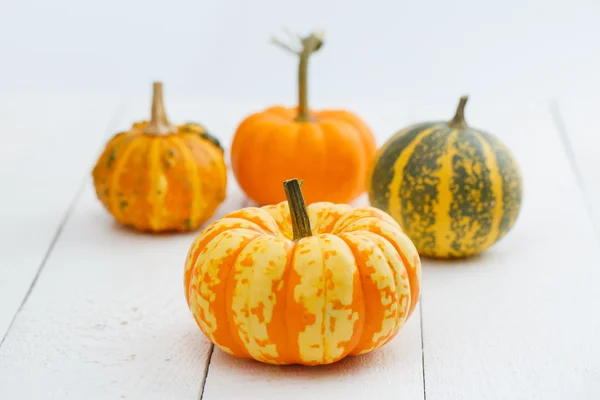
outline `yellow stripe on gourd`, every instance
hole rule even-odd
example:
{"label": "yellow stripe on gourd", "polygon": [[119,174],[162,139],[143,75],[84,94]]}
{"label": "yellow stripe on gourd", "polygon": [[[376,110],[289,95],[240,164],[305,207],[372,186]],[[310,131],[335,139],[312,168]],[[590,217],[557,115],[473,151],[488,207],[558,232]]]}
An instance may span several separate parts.
{"label": "yellow stripe on gourd", "polygon": [[344,349],[343,344],[351,340],[354,330],[354,324],[359,316],[352,311],[354,283],[354,276],[358,273],[353,254],[346,244],[338,237],[328,234],[324,234],[306,238],[298,242],[292,267],[299,277],[300,281],[293,290],[294,301],[302,305],[305,310],[305,314],[313,316],[312,324],[307,325],[304,330],[298,334],[298,343],[300,358],[307,363],[327,363],[342,356]]}
{"label": "yellow stripe on gourd", "polygon": [[490,178],[494,200],[493,221],[491,229],[488,235],[487,240],[483,247],[486,248],[492,245],[498,237],[500,231],[499,227],[503,216],[503,183],[499,168],[497,164],[496,156],[491,146],[479,133],[475,133],[475,135],[481,144],[483,151],[487,168],[490,174],[489,180]]}
{"label": "yellow stripe on gourd", "polygon": [[424,138],[439,128],[442,125],[435,125],[420,132],[415,138],[402,152],[394,164],[394,173],[393,178],[388,188],[390,194],[389,199],[389,212],[398,222],[403,229],[405,227],[401,212],[402,206],[400,191],[403,181],[404,169],[409,161],[415,149],[421,142]]}
{"label": "yellow stripe on gourd", "polygon": [[168,187],[167,180],[162,172],[160,155],[161,145],[161,139],[151,139],[152,143],[148,153],[149,161],[149,167],[150,187],[155,190],[149,190],[147,200],[150,205],[151,209],[149,217],[149,224],[152,229],[160,229],[159,225],[160,215],[162,211],[162,207]]}
{"label": "yellow stripe on gourd", "polygon": [[452,191],[454,171],[452,161],[457,152],[455,145],[459,131],[455,129],[449,134],[445,147],[445,151],[438,161],[441,166],[437,172],[431,174],[431,178],[438,178],[440,183],[437,187],[438,191],[437,198],[437,202],[434,206],[435,210],[435,224],[429,228],[435,235],[435,246],[439,249],[449,249],[457,234],[451,230],[452,218],[450,212],[453,199]]}
{"label": "yellow stripe on gourd", "polygon": [[305,362],[316,362],[322,360],[324,351],[321,331],[323,324],[323,311],[325,307],[324,283],[322,279],[324,275],[323,259],[319,241],[316,236],[311,236],[298,242],[295,251],[292,267],[299,277],[299,282],[293,289],[293,297],[295,302],[302,305],[305,311],[305,316],[313,316],[312,324],[307,324],[304,331],[298,334],[299,357]]}
{"label": "yellow stripe on gourd", "polygon": [[196,290],[190,290],[190,307],[195,315],[202,315],[202,318],[196,318],[201,328],[211,341],[214,341],[213,331],[216,331],[217,325],[216,316],[210,312],[210,303],[215,296],[210,287],[203,283],[204,278],[204,274],[208,273],[207,277],[212,280],[216,278],[217,273],[214,269],[206,272],[205,265],[212,257],[214,252],[219,244],[226,237],[225,232],[222,232],[216,236],[207,244],[191,267],[193,271],[189,288],[196,287]]}
{"label": "yellow stripe on gourd", "polygon": [[343,240],[336,236],[327,234],[321,242],[321,248],[324,266],[325,296],[324,324],[325,328],[324,339],[324,362],[329,362],[342,356],[346,342],[350,341],[353,335],[355,323],[359,317],[358,312],[353,312],[352,307],[354,292],[354,280],[358,272],[353,254]]}
{"label": "yellow stripe on gourd", "polygon": [[176,146],[181,153],[185,168],[189,172],[187,176],[190,178],[190,189],[192,194],[191,199],[191,203],[192,207],[190,211],[189,219],[191,225],[195,225],[200,213],[201,209],[205,208],[203,196],[200,186],[200,180],[198,172],[198,167],[194,160],[193,155],[186,145],[182,138],[178,137],[171,138],[173,144]]}
{"label": "yellow stripe on gourd", "polygon": [[245,247],[237,258],[232,276],[235,282],[232,304],[233,320],[239,331],[243,332],[242,341],[249,354],[256,359],[265,362],[275,359],[279,356],[274,341],[268,337],[267,324],[273,319],[273,312],[276,302],[276,297],[273,289],[274,283],[282,281],[287,263],[288,253],[287,246],[290,242],[282,237],[266,236],[259,236]]}

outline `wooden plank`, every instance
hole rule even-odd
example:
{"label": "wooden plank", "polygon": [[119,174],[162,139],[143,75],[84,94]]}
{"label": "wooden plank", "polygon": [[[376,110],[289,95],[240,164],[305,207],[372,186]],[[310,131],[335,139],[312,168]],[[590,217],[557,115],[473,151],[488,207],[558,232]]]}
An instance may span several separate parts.
{"label": "wooden plank", "polygon": [[[183,263],[193,235],[168,235],[152,236],[135,233],[117,225],[100,209],[91,184],[86,184],[85,192],[73,215],[69,220],[34,290],[12,327],[0,352],[0,397],[5,398],[18,395],[27,399],[56,398],[80,399],[95,398],[193,399],[198,397],[210,348],[186,308],[182,286]],[[241,198],[230,192],[229,204],[220,211],[237,207]]]}
{"label": "wooden plank", "polygon": [[[499,243],[482,256],[468,260],[449,263],[425,261],[422,307],[424,346],[425,387],[428,400],[479,399],[584,399],[600,398],[600,315],[593,308],[600,300],[597,284],[600,280],[600,256],[593,228],[580,191],[546,102],[531,106],[515,103],[498,104],[491,101],[473,100],[466,118],[471,124],[496,134],[512,149],[522,167],[525,191],[522,212],[513,230]],[[431,110],[425,107],[414,115],[432,115]]]}
{"label": "wooden plank", "polygon": [[44,96],[43,95],[0,97],[0,178],[2,182],[0,216],[0,241],[2,248],[0,255],[0,343],[30,288],[38,270],[51,248],[60,226],[102,138],[106,132],[106,123],[119,105],[113,97],[83,97],[68,95]]}

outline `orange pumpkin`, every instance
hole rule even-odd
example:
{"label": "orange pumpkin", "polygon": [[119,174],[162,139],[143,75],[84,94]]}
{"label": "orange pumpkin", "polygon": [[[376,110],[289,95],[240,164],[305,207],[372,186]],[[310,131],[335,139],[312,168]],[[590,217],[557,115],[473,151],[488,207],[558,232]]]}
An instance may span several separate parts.
{"label": "orange pumpkin", "polygon": [[157,82],[154,86],[151,122],[135,122],[129,131],[117,134],[108,142],[92,173],[97,196],[108,211],[120,223],[142,231],[157,232],[194,230],[211,217],[225,197],[227,180],[223,151],[218,141],[201,126],[193,123],[175,126],[167,120],[162,97],[162,85]]}
{"label": "orange pumpkin", "polygon": [[298,51],[278,41],[274,42],[300,57],[299,74],[299,107],[274,106],[250,116],[243,120],[236,130],[231,149],[231,165],[235,178],[247,196],[261,205],[273,204],[286,200],[280,186],[282,181],[294,176],[307,182],[304,188],[305,202],[328,201],[338,203],[349,203],[365,191],[368,168],[376,150],[376,141],[368,125],[356,115],[346,110],[330,110],[314,111],[309,109],[307,97],[307,68],[310,55],[322,46],[323,40],[319,35],[313,34],[301,40],[302,50]]}
{"label": "orange pumpkin", "polygon": [[211,224],[200,233],[190,248],[185,266],[184,285],[187,303],[199,327],[212,342],[224,351],[237,357],[254,359],[265,363],[315,365],[332,363],[347,356],[367,353],[389,342],[405,323],[414,310],[420,295],[421,263],[414,245],[389,215],[372,207],[354,208],[348,205],[319,202],[305,206],[299,183],[296,179],[284,183],[288,201],[259,208],[249,207],[231,213]]}

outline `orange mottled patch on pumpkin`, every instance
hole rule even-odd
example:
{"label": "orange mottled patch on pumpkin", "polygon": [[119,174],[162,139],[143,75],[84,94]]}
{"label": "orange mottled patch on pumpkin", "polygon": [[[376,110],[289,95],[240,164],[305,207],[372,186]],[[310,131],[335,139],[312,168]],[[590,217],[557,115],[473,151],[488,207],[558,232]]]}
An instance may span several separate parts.
{"label": "orange mottled patch on pumpkin", "polygon": [[[244,258],[240,260],[240,265],[244,266],[245,267],[252,267],[254,261],[251,254],[247,254]],[[246,283],[249,280],[245,278],[244,279]]]}
{"label": "orange mottled patch on pumpkin", "polygon": [[257,316],[259,324],[264,322],[264,303],[259,303],[259,305],[257,307],[251,308],[250,313],[253,315]]}
{"label": "orange mottled patch on pumpkin", "polygon": [[284,273],[281,279],[273,282],[271,289],[275,296],[275,305],[273,309],[273,317],[267,325],[267,330],[269,338],[276,346],[278,355],[277,362],[287,364],[297,362],[299,355],[296,348],[290,340],[289,333],[290,329],[287,321],[289,310],[287,294],[290,289],[290,278],[291,266],[295,245],[293,241],[288,241],[286,245],[287,260]]}
{"label": "orange mottled patch on pumpkin", "polygon": [[307,254],[311,251],[301,243],[297,243],[291,256],[291,262],[286,271],[287,277],[287,284],[286,301],[286,309],[285,318],[287,329],[287,343],[289,343],[291,356],[293,354],[293,362],[299,363],[301,359],[300,352],[300,347],[298,338],[300,333],[304,331],[306,327],[314,324],[316,320],[316,315],[308,311],[305,307],[302,302],[296,301],[294,294],[295,288],[300,284],[301,278],[298,272],[294,269],[293,264],[297,254]]}

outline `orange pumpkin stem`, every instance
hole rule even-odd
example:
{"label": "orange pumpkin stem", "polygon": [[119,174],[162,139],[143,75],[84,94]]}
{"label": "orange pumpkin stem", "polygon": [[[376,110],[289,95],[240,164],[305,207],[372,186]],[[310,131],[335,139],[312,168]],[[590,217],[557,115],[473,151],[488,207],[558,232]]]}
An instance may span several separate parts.
{"label": "orange pumpkin stem", "polygon": [[464,111],[468,98],[469,97],[465,95],[460,98],[459,104],[455,115],[451,121],[448,124],[450,127],[459,129],[467,127],[467,125],[464,116]]}
{"label": "orange pumpkin stem", "polygon": [[303,196],[301,188],[301,182],[297,179],[291,179],[284,182],[284,188],[286,195],[290,212],[293,231],[293,240],[296,241],[306,237],[312,236],[312,233],[306,205]]}
{"label": "orange pumpkin stem", "polygon": [[299,51],[295,50],[294,47],[273,38],[273,42],[287,51],[299,56],[298,85],[298,114],[295,120],[301,122],[312,121],[308,104],[307,84],[308,78],[308,63],[310,55],[320,49],[324,42],[322,33],[313,33],[304,38],[300,38],[300,42],[303,48]]}
{"label": "orange pumpkin stem", "polygon": [[153,92],[152,107],[151,120],[144,130],[146,134],[164,135],[177,132],[177,128],[168,121],[164,105],[163,96],[163,87],[161,82],[153,82]]}

